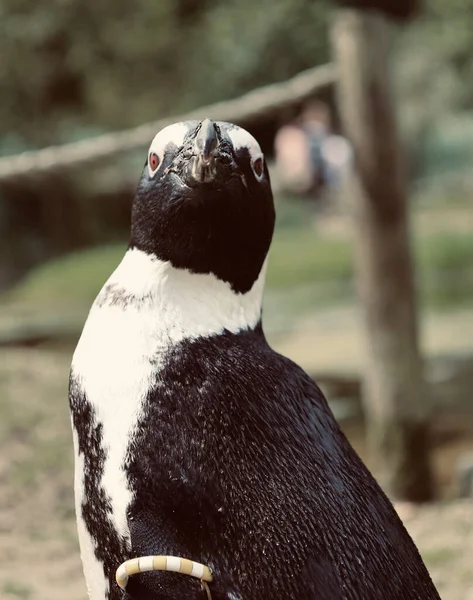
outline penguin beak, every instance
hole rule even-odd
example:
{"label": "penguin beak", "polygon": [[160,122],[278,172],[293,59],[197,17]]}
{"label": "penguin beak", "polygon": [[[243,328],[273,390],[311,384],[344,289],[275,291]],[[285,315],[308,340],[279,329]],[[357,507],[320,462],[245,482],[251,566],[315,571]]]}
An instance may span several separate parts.
{"label": "penguin beak", "polygon": [[193,147],[194,153],[189,163],[188,175],[189,179],[193,180],[194,184],[209,183],[214,181],[217,175],[217,159],[219,151],[219,142],[215,125],[210,119],[205,119],[202,123],[195,139]]}

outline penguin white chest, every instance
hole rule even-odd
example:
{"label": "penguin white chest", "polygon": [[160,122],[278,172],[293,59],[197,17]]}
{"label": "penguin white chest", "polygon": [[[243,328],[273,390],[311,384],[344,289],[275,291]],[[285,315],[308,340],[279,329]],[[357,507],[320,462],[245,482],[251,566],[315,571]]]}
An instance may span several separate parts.
{"label": "penguin white chest", "polygon": [[100,296],[90,314],[73,358],[72,373],[94,411],[97,423],[101,424],[102,444],[105,460],[101,484],[110,501],[112,519],[119,535],[128,538],[129,532],[126,517],[126,509],[132,498],[124,469],[126,454],[146,397],[155,380],[158,371],[163,342],[153,325],[156,319],[149,307],[131,304],[127,306],[100,305]]}
{"label": "penguin white chest", "polygon": [[140,452],[131,443],[138,433],[139,424],[153,391],[158,384],[168,351],[176,352],[180,342],[221,334],[224,330],[235,332],[254,327],[259,319],[265,269],[252,289],[245,295],[235,293],[228,284],[209,274],[196,274],[174,268],[170,264],[135,249],[127,252],[122,262],[101,291],[90,312],[72,361],[70,393],[75,452],[75,497],[79,539],[84,570],[91,600],[105,600],[110,594],[109,586],[114,572],[131,547],[127,511],[135,498],[126,469],[131,452]]}

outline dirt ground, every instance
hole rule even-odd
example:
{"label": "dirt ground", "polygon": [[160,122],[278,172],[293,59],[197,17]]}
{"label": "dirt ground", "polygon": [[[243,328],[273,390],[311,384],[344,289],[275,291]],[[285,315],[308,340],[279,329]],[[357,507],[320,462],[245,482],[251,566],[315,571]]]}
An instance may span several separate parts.
{"label": "dirt ground", "polygon": [[[0,597],[5,600],[23,599],[32,600],[85,600],[86,595],[77,546],[73,508],[72,477],[72,449],[67,402],[67,379],[71,352],[48,350],[0,350]],[[414,509],[407,505],[399,506],[399,512],[417,543],[444,600],[473,600],[473,502],[458,501]]]}

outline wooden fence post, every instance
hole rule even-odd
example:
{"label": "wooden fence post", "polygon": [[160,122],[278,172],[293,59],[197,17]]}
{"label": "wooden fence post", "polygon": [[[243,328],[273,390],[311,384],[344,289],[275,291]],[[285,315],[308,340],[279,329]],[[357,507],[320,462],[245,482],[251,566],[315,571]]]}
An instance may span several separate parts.
{"label": "wooden fence post", "polygon": [[332,30],[332,43],[339,75],[338,88],[341,117],[345,132],[354,146],[356,161],[353,185],[349,191],[349,204],[353,217],[356,280],[365,318],[368,358],[364,384],[364,405],[368,428],[368,441],[375,464],[374,475],[392,498],[417,502],[432,499],[433,487],[429,456],[428,411],[422,361],[419,348],[415,281],[408,222],[409,214],[401,148],[398,137],[390,78],[389,49],[392,31],[388,17],[374,11],[349,8],[335,9]]}

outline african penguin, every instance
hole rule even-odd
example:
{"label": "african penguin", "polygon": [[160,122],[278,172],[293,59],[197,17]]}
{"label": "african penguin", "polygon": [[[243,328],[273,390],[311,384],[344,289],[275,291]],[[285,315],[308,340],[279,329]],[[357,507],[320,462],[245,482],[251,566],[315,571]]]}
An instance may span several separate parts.
{"label": "african penguin", "polygon": [[130,245],[124,257],[95,300],[73,358],[70,379],[70,403],[75,451],[75,502],[82,559],[90,600],[206,600],[207,593],[199,579],[172,572],[146,572],[130,577],[124,593],[115,582],[115,571],[126,559],[156,555],[183,557],[210,567],[214,578],[209,588],[212,600],[427,600],[439,597],[415,546],[390,503],[341,432],[319,388],[297,365],[270,349],[261,326],[261,307],[267,257],[272,238],[275,216],[268,171],[258,143],[249,133],[235,125],[208,120],[174,124],[160,131],[152,141],[133,204]]}

